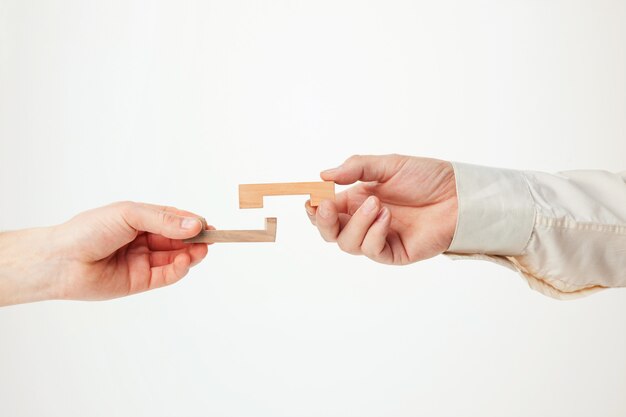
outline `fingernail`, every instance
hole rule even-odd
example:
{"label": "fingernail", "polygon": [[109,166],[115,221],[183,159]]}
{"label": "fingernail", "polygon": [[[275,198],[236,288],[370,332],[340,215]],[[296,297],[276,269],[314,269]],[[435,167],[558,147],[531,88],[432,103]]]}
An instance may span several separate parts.
{"label": "fingernail", "polygon": [[305,209],[307,213],[309,216],[313,216],[315,214],[313,208],[307,205],[306,207],[305,205]]}
{"label": "fingernail", "polygon": [[318,211],[319,215],[323,218],[327,218],[330,216],[330,212],[326,204],[323,204],[318,207]]}
{"label": "fingernail", "polygon": [[186,230],[190,230],[194,228],[199,221],[197,218],[184,218],[181,223],[181,228]]}
{"label": "fingernail", "polygon": [[372,212],[376,207],[376,202],[375,197],[371,196],[367,198],[367,199],[361,207],[362,210],[364,214],[368,214]]}

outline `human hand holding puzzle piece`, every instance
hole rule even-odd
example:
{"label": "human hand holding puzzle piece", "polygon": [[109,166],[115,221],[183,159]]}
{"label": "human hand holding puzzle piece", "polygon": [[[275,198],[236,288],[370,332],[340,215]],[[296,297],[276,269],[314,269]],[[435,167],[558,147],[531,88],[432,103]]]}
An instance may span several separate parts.
{"label": "human hand holding puzzle piece", "polygon": [[[290,195],[310,195],[310,206],[318,206],[321,201],[326,199],[335,200],[335,183],[331,181],[317,182],[276,183],[258,184],[239,184],[239,208],[263,208],[263,196]],[[201,232],[193,238],[185,240],[185,243],[215,243],[238,242],[274,242],[276,237],[277,218],[265,218],[265,230],[206,230]]]}

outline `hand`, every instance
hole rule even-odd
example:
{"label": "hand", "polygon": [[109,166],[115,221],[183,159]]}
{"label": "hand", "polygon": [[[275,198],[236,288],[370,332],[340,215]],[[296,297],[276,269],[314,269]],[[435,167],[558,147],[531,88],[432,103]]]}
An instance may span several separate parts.
{"label": "hand", "polygon": [[0,305],[14,304],[47,299],[101,300],[124,296],[168,285],[176,282],[186,275],[190,267],[201,261],[207,254],[207,244],[185,244],[181,240],[197,235],[203,228],[209,228],[201,217],[187,211],[141,203],[121,202],[82,213],[65,223],[54,227],[3,233],[0,237]]}
{"label": "hand", "polygon": [[307,202],[305,207],[312,223],[317,226],[322,237],[329,242],[336,242],[343,251],[355,255],[364,255],[377,262],[388,264],[403,265],[426,259],[444,252],[451,244],[457,222],[457,201],[454,171],[450,163],[442,160],[396,155],[381,156],[353,156],[337,168],[322,172],[320,178],[344,185],[362,182],[336,195],[336,202],[325,200],[316,209]]}

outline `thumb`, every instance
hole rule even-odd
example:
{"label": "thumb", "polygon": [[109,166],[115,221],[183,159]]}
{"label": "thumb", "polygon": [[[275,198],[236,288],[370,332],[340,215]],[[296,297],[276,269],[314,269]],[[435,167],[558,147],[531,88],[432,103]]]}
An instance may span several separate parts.
{"label": "thumb", "polygon": [[198,234],[203,228],[202,220],[196,217],[178,215],[167,211],[145,206],[134,202],[128,202],[123,204],[120,210],[120,214],[124,220],[129,226],[138,231],[143,231],[164,236],[171,239],[184,239],[192,237]]}
{"label": "thumb", "polygon": [[337,168],[324,171],[320,174],[322,179],[328,181],[333,181],[338,184],[344,185],[351,184],[357,181],[368,182],[384,182],[390,179],[403,165],[407,158],[399,155],[384,155],[380,156],[368,155],[353,155]]}

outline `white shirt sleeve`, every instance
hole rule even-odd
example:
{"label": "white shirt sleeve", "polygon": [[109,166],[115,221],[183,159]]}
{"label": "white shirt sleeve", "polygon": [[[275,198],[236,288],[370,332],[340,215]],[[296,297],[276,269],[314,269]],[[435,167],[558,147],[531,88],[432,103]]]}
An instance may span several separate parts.
{"label": "white shirt sleeve", "polygon": [[454,259],[478,259],[492,261],[518,271],[531,287],[546,295],[561,299],[585,295],[605,288],[626,286],[626,171],[618,174],[604,171],[586,170],[561,172],[556,174],[485,167],[457,162],[453,162],[457,186],[458,214],[456,232],[446,255]]}

